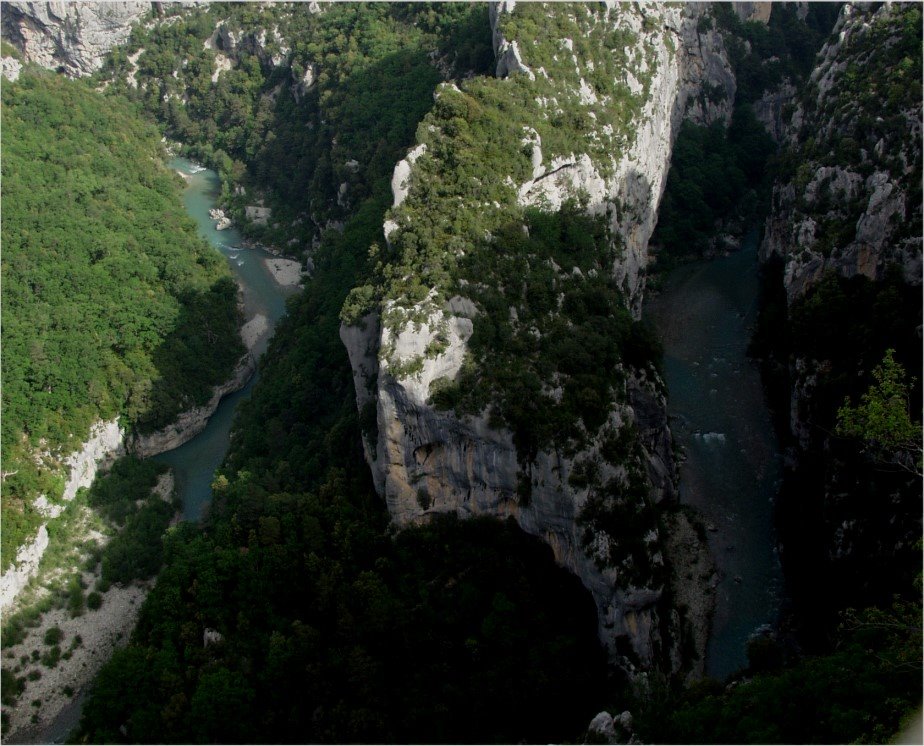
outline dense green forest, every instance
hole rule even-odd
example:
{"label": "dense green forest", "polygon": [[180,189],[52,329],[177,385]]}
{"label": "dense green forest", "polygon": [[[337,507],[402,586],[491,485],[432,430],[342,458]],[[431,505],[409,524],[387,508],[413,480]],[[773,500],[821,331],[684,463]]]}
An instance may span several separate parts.
{"label": "dense green forest", "polygon": [[[209,399],[212,386],[225,379],[243,352],[237,332],[236,288],[221,257],[198,236],[181,203],[179,178],[162,166],[163,154],[156,129],[144,120],[135,106],[118,97],[100,95],[85,83],[43,72],[27,71],[17,83],[3,85],[3,358],[3,411],[2,444],[4,457],[2,565],[6,565],[39,522],[31,501],[40,493],[59,497],[64,482],[54,458],[78,447],[95,420],[121,415],[123,426],[147,431],[169,423],[182,410]],[[51,457],[34,460],[35,451],[50,451]]]}

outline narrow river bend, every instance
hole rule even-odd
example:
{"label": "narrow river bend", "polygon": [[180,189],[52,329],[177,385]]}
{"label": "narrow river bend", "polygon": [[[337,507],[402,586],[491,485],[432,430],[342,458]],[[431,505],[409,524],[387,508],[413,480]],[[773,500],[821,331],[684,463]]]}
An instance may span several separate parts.
{"label": "narrow river bend", "polygon": [[[265,351],[276,324],[285,312],[285,300],[295,289],[282,287],[274,278],[263,259],[273,256],[263,250],[242,248],[243,238],[234,227],[217,232],[208,211],[216,205],[220,187],[218,175],[210,169],[205,169],[184,158],[174,158],[168,165],[186,175],[187,187],[183,196],[185,209],[196,222],[200,233],[225,256],[234,275],[242,289],[245,320],[261,315],[267,319],[266,328],[257,338],[251,352],[258,358]],[[183,503],[183,519],[199,521],[211,499],[211,485],[215,471],[227,453],[234,413],[238,402],[247,397],[258,377],[257,372],[244,388],[223,398],[204,431],[185,444],[171,451],[152,457],[155,461],[168,465],[173,470],[177,488]]]}
{"label": "narrow river bend", "polygon": [[680,469],[680,501],[698,508],[707,523],[710,549],[720,577],[711,636],[707,647],[706,674],[721,680],[747,664],[746,643],[762,626],[775,623],[782,583],[773,527],[773,503],[781,478],[781,459],[757,367],[745,355],[757,314],[757,230],[747,236],[740,251],[730,255],[681,267],[668,274],[662,293],[652,296],[643,313],[656,329],[664,345],[664,365],[673,434],[687,456]]}

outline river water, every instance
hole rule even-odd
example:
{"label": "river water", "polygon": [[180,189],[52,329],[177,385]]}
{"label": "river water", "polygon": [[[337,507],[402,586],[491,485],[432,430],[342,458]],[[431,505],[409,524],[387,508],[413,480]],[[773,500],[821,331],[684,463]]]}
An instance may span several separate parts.
{"label": "river water", "polygon": [[[265,351],[276,323],[285,314],[285,300],[294,290],[280,287],[262,259],[272,256],[263,250],[242,248],[243,238],[234,227],[218,232],[208,211],[215,206],[220,190],[219,177],[213,170],[203,168],[184,158],[174,158],[168,165],[188,176],[183,198],[186,210],[197,224],[200,234],[224,255],[243,292],[245,318],[250,319],[257,315],[263,315],[268,321],[265,332],[258,337],[252,351],[257,358]],[[177,489],[183,504],[183,519],[199,521],[211,499],[211,485],[215,471],[227,452],[234,412],[238,403],[248,396],[258,377],[257,372],[244,388],[223,398],[203,432],[182,446],[154,457],[154,461],[168,465],[173,470]]]}
{"label": "river water", "polygon": [[757,231],[747,236],[741,250],[731,255],[684,266],[670,273],[660,294],[651,296],[643,315],[656,329],[664,345],[664,364],[673,434],[687,456],[680,469],[680,500],[699,509],[709,529],[709,544],[720,577],[712,632],[707,647],[706,674],[721,680],[747,664],[746,648],[749,637],[765,625],[775,623],[782,587],[782,574],[777,554],[773,523],[773,502],[782,478],[781,458],[757,367],[745,356],[757,312]]}

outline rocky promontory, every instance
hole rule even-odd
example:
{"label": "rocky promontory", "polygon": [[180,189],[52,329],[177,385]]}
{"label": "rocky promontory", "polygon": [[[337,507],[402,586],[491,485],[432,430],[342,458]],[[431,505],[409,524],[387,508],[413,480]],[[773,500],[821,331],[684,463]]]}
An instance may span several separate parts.
{"label": "rocky promontory", "polygon": [[[522,437],[497,418],[498,401],[467,415],[433,404],[440,391],[453,386],[473,363],[470,344],[480,325],[495,322],[465,288],[483,286],[486,277],[462,274],[453,286],[438,278],[413,305],[398,294],[388,296],[356,326],[344,326],[340,332],[351,358],[359,410],[376,407],[377,430],[363,442],[375,484],[397,526],[415,525],[441,512],[514,518],[523,530],[548,542],[558,562],[578,575],[597,603],[600,638],[625,670],[682,668],[685,664],[672,652],[680,643],[682,625],[667,601],[667,549],[651,506],[674,499],[675,469],[662,384],[653,369],[621,365],[613,371],[603,423],[582,430],[581,445],[547,444],[523,456]],[[594,266],[568,267],[531,257],[527,269],[552,273],[560,310],[603,272],[617,283],[627,315],[640,312],[648,248],[676,134],[685,116],[699,122],[727,121],[736,86],[719,32],[699,22],[703,7],[607,6],[576,15],[563,6],[539,17],[528,7],[507,2],[490,6],[498,75],[508,97],[527,87],[533,99],[512,127],[510,171],[475,178],[445,211],[472,215],[479,228],[466,236],[458,226],[443,252],[449,266],[478,251],[476,240],[491,243],[506,221],[521,221],[524,210],[540,210],[553,215],[579,202],[585,214],[604,223],[606,237]],[[386,215],[384,232],[391,249],[420,245],[442,213],[422,196],[453,167],[440,163],[440,153],[457,145],[444,121],[438,118],[417,130],[428,135],[394,168],[394,205]],[[463,84],[449,84],[436,90],[437,109],[475,118],[483,102]],[[526,346],[544,343],[541,329],[519,321],[532,311],[510,300],[510,325]],[[560,131],[547,128],[566,111],[578,112],[587,129],[577,128],[570,150],[562,150]],[[547,373],[541,391],[551,407],[560,402],[567,375]],[[610,88],[601,81],[600,60],[620,60],[605,72]],[[712,99],[699,95],[706,85],[724,93]],[[631,521],[635,527],[622,536],[616,526]],[[433,263],[422,263],[421,276],[433,271]],[[618,456],[611,445],[625,442]],[[704,634],[689,644],[703,645]]]}

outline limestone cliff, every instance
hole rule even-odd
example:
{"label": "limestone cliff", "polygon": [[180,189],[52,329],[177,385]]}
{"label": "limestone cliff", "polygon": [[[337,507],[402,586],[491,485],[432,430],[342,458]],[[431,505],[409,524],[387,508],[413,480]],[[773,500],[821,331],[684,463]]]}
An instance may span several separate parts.
{"label": "limestone cliff", "polygon": [[[70,501],[76,496],[78,489],[90,487],[99,469],[104,468],[120,455],[124,454],[124,432],[117,419],[107,421],[100,421],[91,428],[89,436],[80,449],[62,459],[62,470],[67,474],[62,497],[62,501]],[[49,543],[48,527],[43,522],[35,539],[19,548],[13,567],[5,568],[0,580],[0,608],[5,608],[11,604],[38,570],[40,561]],[[54,518],[62,512],[63,506],[59,504],[50,504],[44,495],[36,499],[36,506],[45,518]],[[42,454],[40,458],[51,459],[50,454]]]}
{"label": "limestone cliff", "polygon": [[[921,10],[914,4],[846,4],[784,129],[784,145],[761,254],[781,299],[773,313],[788,316],[788,337],[767,355],[789,406],[780,401],[792,436],[787,476],[780,501],[783,555],[822,557],[815,565],[803,561],[792,582],[797,592],[803,587],[809,609],[827,595],[834,606],[859,605],[901,588],[908,571],[903,556],[918,568],[920,555],[913,548],[920,535],[920,479],[907,471],[875,462],[859,440],[837,436],[837,411],[847,397],[856,403],[872,381],[872,371],[892,348],[911,378],[920,378],[922,238],[922,180]],[[919,390],[913,380],[909,385],[913,421]]]}
{"label": "limestone cliff", "polygon": [[[643,296],[647,250],[677,130],[685,114],[702,123],[727,118],[736,87],[719,33],[698,22],[703,7],[542,5],[516,6],[508,2],[490,8],[499,80],[446,84],[437,91],[435,113],[417,132],[425,138],[395,170],[395,201],[384,226],[394,282],[383,281],[380,304],[361,319],[347,318],[341,333],[353,366],[358,405],[364,417],[374,407],[377,426],[367,430],[365,448],[376,486],[398,526],[412,525],[438,513],[510,517],[551,546],[559,563],[577,573],[597,602],[600,637],[624,669],[679,669],[680,620],[664,599],[668,575],[655,505],[674,496],[675,469],[662,385],[653,366],[624,360],[597,374],[610,377],[598,418],[589,413],[565,426],[574,436],[553,432],[546,440],[519,429],[505,413],[518,405],[502,394],[465,411],[438,405],[436,399],[466,383],[473,368],[482,371],[481,382],[498,378],[488,367],[507,364],[480,347],[477,357],[470,347],[481,326],[503,323],[525,347],[541,348],[556,323],[570,324],[568,302],[591,286],[615,282],[614,301],[637,313]],[[519,234],[530,240],[529,215],[566,213],[575,203],[601,227],[597,254],[571,266],[530,254],[523,265],[527,297],[536,271],[558,295],[558,311],[534,320],[536,305],[500,288],[510,298],[500,318],[480,291],[501,281],[466,264]],[[545,370],[541,349],[536,360],[512,360],[511,366],[532,365],[542,382],[535,405],[560,414],[575,388],[573,372]],[[508,127],[509,139],[488,144],[470,178],[448,174],[464,170],[464,155],[457,155],[468,127]],[[486,111],[503,98],[514,101],[499,125]],[[706,82],[723,92],[721,96],[701,95]]]}
{"label": "limestone cliff", "polygon": [[902,5],[887,5],[877,9],[847,4],[835,28],[833,39],[821,51],[818,63],[788,125],[786,170],[774,188],[772,214],[767,222],[761,257],[779,256],[785,260],[785,285],[790,302],[803,295],[829,270],[846,277],[860,274],[874,280],[882,279],[888,265],[899,265],[908,282],[921,282],[921,129],[922,107],[917,70],[910,57],[898,52],[905,34]]}
{"label": "limestone cliff", "polygon": [[[610,215],[612,229],[625,246],[625,257],[613,268],[626,290],[633,310],[639,311],[644,288],[644,269],[648,261],[647,246],[657,218],[657,208],[664,189],[672,145],[684,116],[701,125],[718,120],[728,121],[736,87],[720,34],[711,28],[697,29],[697,21],[705,8],[668,8],[642,5],[628,12],[611,10],[608,19],[614,29],[636,39],[637,49],[646,49],[646,58],[636,66],[627,64],[623,72],[627,86],[635,94],[641,94],[644,100],[634,122],[637,126],[634,141],[626,152],[595,157],[585,152],[543,159],[541,140],[534,133],[530,140],[533,177],[517,187],[520,204],[559,208],[570,196],[586,194],[589,213]],[[579,72],[581,67],[595,72],[594,59],[577,60],[572,39],[562,39],[562,52],[572,57],[579,76],[576,105],[592,110],[599,103],[614,105],[609,101],[598,102],[597,95]],[[506,75],[519,69],[507,58],[519,58],[515,42],[508,42],[499,31],[502,5],[493,6],[492,19],[498,63],[498,75]],[[716,87],[722,92],[717,101],[702,94],[704,82]],[[647,86],[638,79],[650,75]]]}
{"label": "limestone cliff", "polygon": [[[785,129],[783,172],[773,188],[772,207],[761,248],[762,261],[777,257],[783,262],[783,283],[789,305],[806,296],[828,272],[844,277],[861,276],[880,282],[890,268],[897,268],[907,282],[920,285],[922,268],[921,141],[922,101],[916,82],[919,71],[903,49],[918,42],[909,37],[915,30],[908,6],[887,5],[878,9],[846,4],[829,41],[819,54],[818,62]],[[791,429],[803,447],[809,446],[811,428],[805,405],[812,398],[818,372],[818,361],[802,358],[792,361]]]}
{"label": "limestone cliff", "polygon": [[0,8],[3,38],[21,51],[25,60],[50,69],[59,69],[71,76],[77,77],[91,74],[102,66],[104,56],[110,49],[127,41],[132,24],[152,10],[152,2],[33,2],[5,1]]}
{"label": "limestone cliff", "polygon": [[[76,496],[78,489],[90,487],[100,469],[107,469],[114,460],[128,452],[140,458],[146,458],[175,448],[190,440],[203,430],[223,397],[242,388],[252,376],[256,366],[253,356],[249,351],[238,363],[228,380],[213,388],[212,396],[204,405],[182,412],[174,423],[156,432],[128,436],[117,419],[97,422],[91,429],[87,439],[78,450],[61,459],[55,459],[49,454],[41,454],[53,469],[60,460],[60,470],[66,474],[62,502],[68,502]],[[34,539],[21,547],[14,562],[0,576],[0,609],[10,606],[39,569],[39,563],[49,543],[47,523],[43,523]],[[62,503],[52,503],[42,494],[35,501],[35,505],[46,519],[56,518],[64,509]]]}

